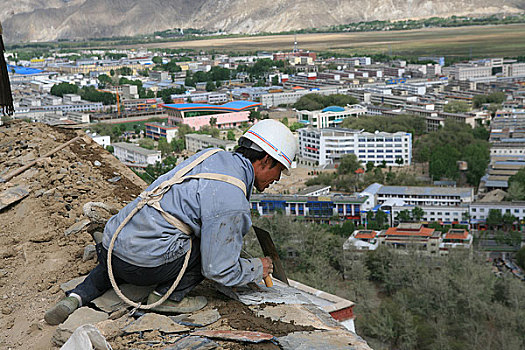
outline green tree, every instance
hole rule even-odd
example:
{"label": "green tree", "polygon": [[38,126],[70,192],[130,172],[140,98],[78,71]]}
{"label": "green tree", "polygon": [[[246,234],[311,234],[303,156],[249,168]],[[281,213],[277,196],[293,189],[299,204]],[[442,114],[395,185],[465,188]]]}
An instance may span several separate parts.
{"label": "green tree", "polygon": [[470,144],[464,148],[462,157],[467,163],[469,167],[467,174],[467,180],[470,185],[474,186],[478,186],[481,178],[484,175],[490,160],[490,152],[485,141],[477,140],[475,142]]}
{"label": "green tree", "polygon": [[424,210],[421,208],[416,206],[413,210],[412,208],[411,214],[412,218],[417,222],[421,221],[421,220],[424,216]]}
{"label": "green tree", "polygon": [[509,186],[508,195],[510,199],[517,200],[525,200],[525,168],[521,168],[518,172],[509,178]]}
{"label": "green tree", "polygon": [[402,210],[397,214],[396,219],[397,220],[400,222],[410,222],[412,218],[409,210]]}
{"label": "green tree", "polygon": [[340,162],[340,163],[337,169],[338,174],[351,174],[353,175],[355,171],[361,167],[361,164],[355,154],[347,154],[343,156],[342,155]]}
{"label": "green tree", "polygon": [[158,145],[157,147],[159,151],[161,151],[162,156],[164,156],[170,154],[173,150],[172,146],[167,142],[166,138],[162,137],[160,137],[158,141]]}
{"label": "green tree", "polygon": [[227,135],[227,140],[234,141],[236,140],[235,134],[232,130],[228,130]]}
{"label": "green tree", "polygon": [[51,94],[57,96],[61,97],[65,94],[77,94],[79,89],[77,85],[68,83],[67,82],[63,82],[58,84],[53,85],[50,91]]}
{"label": "green tree", "polygon": [[459,151],[449,144],[447,144],[442,146],[438,146],[433,150],[432,157],[429,162],[429,172],[434,179],[438,180],[443,177],[451,179],[455,179],[458,177],[459,173],[456,163],[460,155]]}
{"label": "green tree", "polygon": [[213,81],[209,80],[211,81],[207,81],[206,86],[206,91],[211,92],[211,91],[215,91],[216,90],[216,86]]}
{"label": "green tree", "polygon": [[162,64],[162,57],[158,56],[154,56],[152,59],[153,63],[158,64]]}
{"label": "green tree", "polygon": [[461,101],[450,101],[449,103],[444,106],[444,111],[450,113],[464,113],[470,111],[470,107],[467,102]]}
{"label": "green tree", "polygon": [[523,269],[525,269],[525,246],[523,247],[521,247],[516,254],[515,258],[519,266]]}
{"label": "green tree", "polygon": [[153,139],[149,138],[142,138],[144,139],[140,139],[138,143],[140,147],[151,150],[155,149],[154,148],[154,143]]}
{"label": "green tree", "polygon": [[503,224],[503,217],[501,211],[497,209],[490,209],[486,220],[486,224],[490,227],[497,227]]}
{"label": "green tree", "polygon": [[100,84],[103,88],[107,86],[112,85],[113,81],[112,81],[111,77],[105,74],[102,74],[98,76],[98,80]]}

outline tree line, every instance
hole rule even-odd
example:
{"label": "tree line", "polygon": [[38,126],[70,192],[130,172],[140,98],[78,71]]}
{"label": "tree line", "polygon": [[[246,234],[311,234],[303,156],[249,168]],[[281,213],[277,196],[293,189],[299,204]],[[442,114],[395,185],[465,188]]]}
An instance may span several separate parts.
{"label": "tree line", "polygon": [[[343,237],[317,224],[303,222],[278,214],[271,217],[254,218],[254,223],[270,231],[279,253],[288,277],[314,287],[356,302],[356,331],[375,349],[435,350],[440,349],[524,349],[525,343],[525,284],[511,275],[496,276],[491,270],[491,266],[481,256],[452,252],[449,257],[429,258],[408,250],[403,255],[383,247],[373,251],[358,253],[343,252],[342,245],[351,232],[346,232]],[[245,239],[246,250],[253,256],[261,256],[261,252],[254,234],[250,232]]]}

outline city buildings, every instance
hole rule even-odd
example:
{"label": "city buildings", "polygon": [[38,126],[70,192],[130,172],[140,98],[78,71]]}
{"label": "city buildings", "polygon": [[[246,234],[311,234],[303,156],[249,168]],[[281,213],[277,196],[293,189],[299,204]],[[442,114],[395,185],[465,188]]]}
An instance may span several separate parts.
{"label": "city buildings", "polygon": [[231,141],[218,139],[206,134],[186,134],[185,137],[186,145],[186,149],[191,152],[197,152],[204,149],[209,148],[221,148],[227,151],[233,151],[237,145],[237,141]]}
{"label": "city buildings", "polygon": [[217,128],[231,128],[249,122],[250,110],[256,110],[261,104],[256,102],[248,101],[235,101],[220,105],[194,104],[195,103],[177,104],[169,104],[163,105],[168,115],[168,124],[175,125],[180,123],[188,125],[196,130],[200,130],[204,126],[210,126],[212,122]]}
{"label": "city buildings", "polygon": [[360,105],[352,105],[347,107],[333,106],[327,107],[321,110],[314,111],[302,110],[296,111],[296,115],[299,122],[318,129],[323,128],[336,127],[340,125],[345,118],[352,117],[357,117],[366,114],[367,108]]}
{"label": "city buildings", "polygon": [[412,134],[403,132],[391,133],[380,132],[370,133],[362,131],[338,128],[325,128],[321,129],[307,128],[303,128],[298,130],[299,136],[299,164],[314,166],[325,166],[329,164],[336,164],[340,162],[342,156],[349,154],[355,154],[363,166],[368,162],[372,162],[375,166],[383,164],[390,166],[394,166],[407,165],[411,164],[412,154]]}
{"label": "city buildings", "polygon": [[361,217],[361,207],[367,198],[361,197],[334,194],[321,196],[299,195],[275,195],[253,194],[250,199],[251,209],[262,216],[273,215],[278,212],[288,216],[297,217],[302,217],[308,220],[323,222],[328,222],[331,220],[351,220],[356,223],[360,223]]}
{"label": "city buildings", "polygon": [[408,250],[415,250],[425,255],[434,256],[447,256],[451,250],[456,249],[469,251],[472,249],[473,237],[471,233],[464,229],[451,229],[444,233],[435,229],[426,227],[420,223],[402,223],[396,227],[392,227],[378,232],[370,230],[357,230],[353,232],[345,242],[343,246],[346,257],[353,253],[357,253],[376,249],[380,246],[387,246],[399,252],[404,252]]}
{"label": "city buildings", "polygon": [[169,144],[178,134],[178,127],[169,125],[166,125],[166,123],[150,122],[144,123],[145,129],[145,136],[157,140],[162,137],[166,139]]}
{"label": "city buildings", "polygon": [[119,142],[111,145],[114,147],[114,156],[123,162],[135,166],[142,166],[153,165],[157,162],[161,162],[161,152],[159,151],[146,149],[134,144],[123,142]]}

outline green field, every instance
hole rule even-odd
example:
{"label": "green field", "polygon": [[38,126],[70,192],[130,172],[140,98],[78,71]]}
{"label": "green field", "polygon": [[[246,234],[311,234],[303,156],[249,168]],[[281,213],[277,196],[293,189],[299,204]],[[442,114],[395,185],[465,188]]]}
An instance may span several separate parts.
{"label": "green field", "polygon": [[[513,57],[525,55],[525,24],[513,24],[509,25],[496,25],[443,28],[429,28],[416,30],[396,31],[365,32],[314,34],[303,34],[297,35],[298,47],[305,50],[324,51],[345,54],[384,54],[404,56],[421,56],[426,55],[488,57]],[[258,36],[173,42],[142,44],[138,46],[147,48],[196,49],[213,50],[217,52],[251,52],[260,50],[273,51],[290,51],[293,47],[294,35],[273,35],[271,36]]]}

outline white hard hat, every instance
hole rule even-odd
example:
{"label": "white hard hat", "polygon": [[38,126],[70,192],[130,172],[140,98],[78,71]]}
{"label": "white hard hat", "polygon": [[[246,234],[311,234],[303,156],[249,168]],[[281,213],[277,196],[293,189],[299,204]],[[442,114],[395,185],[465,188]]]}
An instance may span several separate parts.
{"label": "white hard hat", "polygon": [[[291,131],[281,122],[271,119],[265,119],[253,125],[242,137],[243,137],[251,141],[261,149],[285,166],[286,169],[282,171],[286,175],[290,175],[290,168],[297,151],[297,142]],[[257,147],[253,147],[252,148],[257,149]]]}

